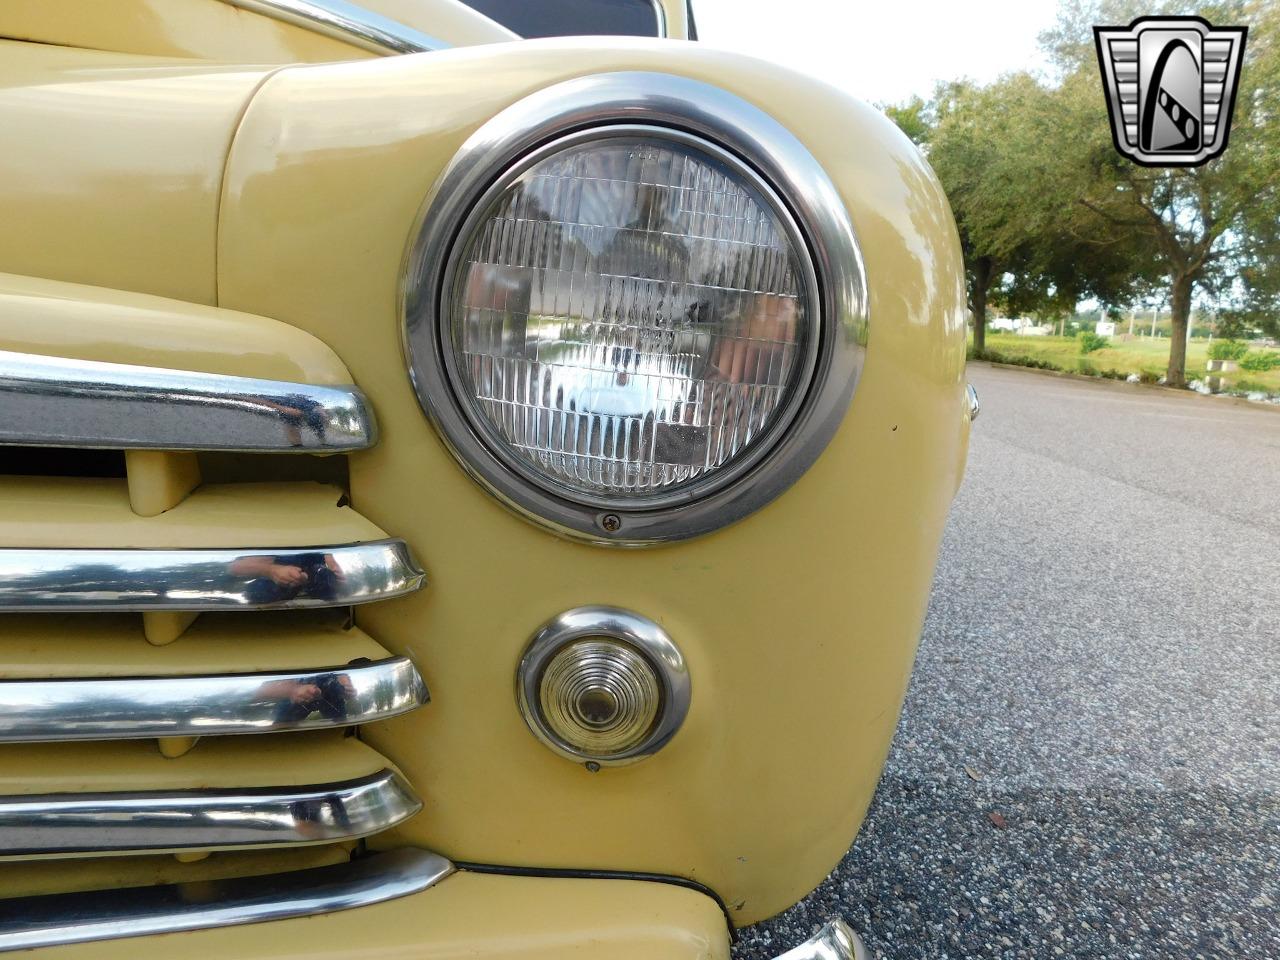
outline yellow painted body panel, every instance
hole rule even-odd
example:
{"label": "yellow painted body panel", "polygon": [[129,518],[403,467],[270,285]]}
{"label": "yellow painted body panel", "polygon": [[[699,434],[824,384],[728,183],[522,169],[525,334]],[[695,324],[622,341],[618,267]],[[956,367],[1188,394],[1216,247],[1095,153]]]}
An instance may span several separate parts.
{"label": "yellow painted body panel", "polygon": [[44,960],[136,960],[141,955],[177,960],[227,958],[265,960],[587,960],[729,960],[725,922],[713,901],[699,893],[666,884],[616,880],[543,879],[458,873],[423,893],[377,905],[311,918],[162,936],[143,941],[120,940],[49,949],[38,954]]}
{"label": "yellow painted body panel", "polygon": [[0,679],[64,677],[125,676],[252,672],[337,666],[358,658],[377,660],[391,655],[359,628],[345,629],[346,611],[328,610],[311,612],[203,613],[177,643],[156,647],[145,641],[138,614],[7,614],[0,642]]}
{"label": "yellow painted body panel", "polygon": [[76,548],[289,547],[354,543],[384,538],[386,533],[347,506],[337,506],[342,493],[335,487],[312,483],[215,484],[202,486],[175,508],[155,517],[138,517],[132,510],[124,480],[0,476],[0,547]]}
{"label": "yellow painted body panel", "polygon": [[196,453],[184,451],[127,450],[125,455],[128,490],[131,508],[137,515],[147,517],[158,515],[176,506],[199,485],[201,478]]}
{"label": "yellow painted body panel", "polygon": [[[361,384],[379,414],[380,445],[349,457],[353,514],[330,488],[291,484],[206,486],[160,517],[136,517],[123,482],[5,480],[0,487],[0,545],[242,546],[248,529],[263,546],[402,535],[425,565],[433,585],[415,597],[359,608],[357,622],[386,649],[413,657],[436,697],[431,707],[364,730],[366,742],[393,760],[428,801],[428,811],[371,846],[424,845],[461,860],[536,866],[647,871],[691,877],[717,890],[741,924],[778,912],[817,884],[849,846],[875,788],[905,691],[943,524],[965,457],[963,294],[959,246],[945,198],[923,160],[882,115],[837,91],[781,68],[692,44],[591,38],[490,45],[410,57],[281,69],[218,67],[0,42],[0,215],[22,227],[0,236],[0,270],[167,296],[252,314],[243,322],[215,311],[185,331],[160,329],[186,313],[123,295],[109,337],[61,309],[56,333],[0,322],[0,347],[113,359],[254,375],[293,361]],[[747,520],[700,540],[648,550],[612,550],[560,540],[508,512],[466,477],[422,415],[403,366],[397,299],[400,268],[421,203],[457,147],[486,119],[523,96],[563,79],[608,70],[652,70],[703,79],[755,103],[790,127],[831,175],[856,226],[866,262],[871,318],[866,368],[848,417],[827,450],[791,490]],[[724,957],[723,924],[711,901],[683,890],[691,914],[645,885],[584,881],[564,900],[565,882],[462,876],[406,901],[328,917],[165,938],[171,955],[293,957],[304,931],[308,957],[542,957],[613,956]],[[595,774],[552,755],[523,726],[512,690],[515,667],[532,631],[554,613],[585,603],[615,603],[659,620],[685,652],[693,680],[693,705],[683,730],[652,760]],[[269,358],[209,332],[238,324],[263,336],[265,316],[288,325],[265,337]],[[50,951],[49,956],[134,957],[140,945],[129,941]],[[634,920],[639,906],[661,911],[653,923]],[[203,617],[173,648],[176,652],[205,627]],[[174,765],[210,755],[203,742]],[[712,931],[710,944],[690,944],[691,931]]]}
{"label": "yellow painted body panel", "polygon": [[[148,643],[157,647],[166,646],[181,637],[200,615],[198,611],[182,611],[159,610],[141,612],[143,636]],[[131,504],[133,499],[131,494]]]}
{"label": "yellow painted body panel", "polygon": [[[178,57],[246,63],[326,62],[368,58],[377,54],[310,29],[216,0],[6,0],[0,6],[0,36],[49,44],[166,57]],[[507,41],[515,38],[511,32],[455,0],[363,0],[361,5],[454,46]]]}
{"label": "yellow painted body panel", "polygon": [[232,311],[140,294],[0,273],[0,349],[43,355],[318,384],[349,384],[352,376],[330,347],[300,329],[275,320]]}
{"label": "yellow painted body panel", "polygon": [[296,733],[274,737],[223,737],[203,739],[195,750],[173,763],[159,756],[152,741],[142,740],[96,743],[5,744],[0,749],[0,795],[13,795],[142,789],[193,789],[221,786],[246,787],[314,783],[352,779],[374,773],[388,766],[385,760],[368,747],[336,730],[317,733]]}
{"label": "yellow painted body panel", "polygon": [[6,0],[0,7],[0,36],[65,46],[167,57],[181,57],[245,63],[280,63],[332,61],[372,57],[376,54],[279,20],[246,11],[216,0]]}
{"label": "yellow painted body panel", "polygon": [[209,304],[216,303],[214,254],[219,193],[227,150],[246,101],[264,76],[262,69],[140,58],[0,40],[0,225],[0,271],[110,287]]}
{"label": "yellow painted body panel", "polygon": [[[357,620],[390,649],[413,656],[438,696],[431,710],[396,719],[368,736],[432,796],[431,812],[378,844],[416,843],[468,861],[643,870],[690,876],[718,890],[744,923],[775,913],[818,883],[844,852],[864,815],[892,736],[919,633],[941,530],[963,457],[963,305],[959,245],[944,197],[920,156],[882,115],[836,91],[774,66],[681,43],[589,39],[532,42],[278,73],[266,83],[247,112],[229,163],[219,244],[220,302],[304,327],[335,348],[377,407],[383,439],[375,449],[349,458],[355,507],[410,542],[432,576],[432,589],[395,607],[361,609]],[[562,79],[601,70],[663,70],[709,81],[754,102],[786,123],[831,174],[851,214],[863,247],[870,290],[871,335],[864,377],[844,425],[817,464],[777,502],[737,525],[703,539],[658,549],[617,551],[563,541],[515,517],[477,487],[455,463],[420,411],[401,360],[397,289],[403,256],[422,200],[457,147],[483,121],[522,96]],[[689,659],[694,693],[688,721],[667,749],[647,762],[594,774],[550,754],[525,730],[511,692],[515,667],[531,633],[550,615],[583,603],[612,603],[657,618]]]}

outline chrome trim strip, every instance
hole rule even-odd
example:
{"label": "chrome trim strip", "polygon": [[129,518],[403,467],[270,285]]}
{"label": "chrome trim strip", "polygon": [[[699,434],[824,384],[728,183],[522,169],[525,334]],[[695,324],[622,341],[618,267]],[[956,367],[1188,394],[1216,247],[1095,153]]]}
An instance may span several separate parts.
{"label": "chrome trim strip", "polygon": [[[691,680],[687,664],[679,648],[659,624],[637,613],[616,607],[596,605],[579,607],[561,613],[545,624],[536,632],[523,655],[517,671],[517,698],[522,716],[534,736],[559,756],[577,762],[588,762],[603,766],[614,766],[632,763],[654,754],[669,742],[678,731],[687,715],[691,701]],[[603,637],[620,641],[642,655],[658,677],[662,690],[662,709],[644,740],[625,752],[606,757],[582,751],[561,739],[546,721],[540,706],[542,681],[548,664],[565,646],[581,639]]]}
{"label": "chrome trim strip", "polygon": [[394,598],[420,589],[426,577],[402,539],[387,539],[346,545],[223,549],[0,549],[0,611],[114,611],[266,609],[344,606]]}
{"label": "chrome trim strip", "polygon": [[400,849],[345,863],[272,875],[113,890],[57,894],[0,900],[0,952],[212,928],[323,914],[375,904],[425,891],[455,872],[449,860],[425,850]]}
{"label": "chrome trim strip", "polygon": [[[498,113],[463,143],[426,198],[407,251],[401,294],[405,356],[420,405],[460,464],[499,500],[524,517],[561,534],[595,543],[634,546],[693,538],[742,519],[782,494],[810,467],[834,435],[849,408],[864,363],[868,333],[868,297],[863,262],[852,222],[834,183],[803,144],[776,119],[732,93],[699,80],[662,73],[618,72],[580,77],[541,89]],[[761,441],[759,452],[661,498],[586,498],[562,489],[536,475],[476,430],[454,388],[440,332],[447,316],[447,282],[462,231],[495,183],[507,182],[550,146],[616,132],[641,133],[660,138],[701,138],[711,150],[724,151],[779,196],[809,255],[819,303],[818,347],[813,372],[788,428]]]}
{"label": "chrome trim strip", "polygon": [[828,923],[811,939],[787,952],[778,956],[775,960],[869,960],[869,955],[859,936],[843,921],[838,919]]}
{"label": "chrome trim strip", "polygon": [[411,660],[399,657],[380,661],[314,670],[216,675],[0,680],[0,742],[95,740],[266,733],[347,726],[389,718],[419,708],[429,700],[425,685]]}
{"label": "chrome trim strip", "polygon": [[971,422],[976,421],[981,411],[981,407],[978,392],[971,382],[966,385],[966,402],[968,417]]}
{"label": "chrome trim strip", "polygon": [[345,0],[222,0],[233,6],[292,24],[378,54],[408,54],[446,49],[452,46],[448,42],[421,32],[392,19]]}
{"label": "chrome trim strip", "polygon": [[122,792],[0,796],[0,856],[26,856],[287,846],[355,839],[386,830],[416,814],[423,806],[406,781],[396,771],[388,769],[353,780],[315,785]]}
{"label": "chrome trim strip", "polygon": [[368,448],[377,440],[373,414],[362,392],[353,385],[326,386],[0,351],[0,401],[5,415],[0,420],[0,444],[123,449],[216,450],[250,452],[332,453]]}

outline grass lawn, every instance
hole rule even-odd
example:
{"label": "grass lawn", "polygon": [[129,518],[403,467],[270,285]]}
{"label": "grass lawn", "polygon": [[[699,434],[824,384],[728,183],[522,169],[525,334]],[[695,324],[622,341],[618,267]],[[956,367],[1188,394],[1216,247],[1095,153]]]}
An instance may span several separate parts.
{"label": "grass lawn", "polygon": [[[1046,362],[1063,371],[1087,373],[1112,370],[1127,374],[1144,372],[1158,376],[1163,375],[1168,364],[1169,340],[1136,338],[1128,341],[1112,340],[1109,346],[1086,355],[1080,353],[1079,341],[1073,338],[1050,336],[1025,336],[987,331],[986,349],[1004,357],[1033,359]],[[1225,375],[1225,389],[1260,390],[1280,395],[1280,368],[1264,372],[1239,371]],[[1208,340],[1193,339],[1188,348],[1187,379],[1205,378]]]}

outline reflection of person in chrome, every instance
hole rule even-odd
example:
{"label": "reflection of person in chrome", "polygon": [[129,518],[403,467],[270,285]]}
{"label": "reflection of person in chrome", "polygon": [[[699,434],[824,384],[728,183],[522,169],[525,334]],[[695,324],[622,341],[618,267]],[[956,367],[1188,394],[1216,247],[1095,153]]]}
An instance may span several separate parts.
{"label": "reflection of person in chrome", "polygon": [[713,349],[710,361],[714,376],[708,378],[730,383],[752,385],[782,382],[781,369],[797,344],[799,313],[797,301],[791,297],[755,293],[744,305],[741,322],[733,338],[720,339]]}
{"label": "reflection of person in chrome", "polygon": [[349,674],[340,673],[297,679],[292,678],[270,681],[263,684],[258,692],[258,699],[275,703],[273,720],[277,722],[300,722],[318,711],[324,719],[333,721],[345,719],[356,691]]}
{"label": "reflection of person in chrome", "polygon": [[237,559],[229,568],[230,574],[251,580],[246,589],[247,599],[253,603],[270,603],[291,600],[301,596],[309,599],[330,600],[337,598],[339,586],[345,575],[333,554],[311,553],[248,556]]}
{"label": "reflection of person in chrome", "polygon": [[308,427],[315,441],[324,440],[328,426],[324,411],[324,406],[319,400],[299,394],[292,394],[287,397],[287,404],[260,396],[252,398],[254,402],[261,407],[274,413],[283,427],[290,445],[296,447],[304,445],[302,431],[303,426]]}

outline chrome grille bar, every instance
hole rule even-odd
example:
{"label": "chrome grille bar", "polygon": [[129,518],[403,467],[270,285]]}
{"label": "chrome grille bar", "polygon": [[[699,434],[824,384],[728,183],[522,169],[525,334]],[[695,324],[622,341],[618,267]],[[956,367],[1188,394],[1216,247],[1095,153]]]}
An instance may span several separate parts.
{"label": "chrome grille bar", "polygon": [[415,709],[428,701],[427,689],[411,660],[401,657],[381,661],[315,670],[204,676],[170,676],[0,681],[0,742],[91,740],[266,733],[353,725],[389,718]]}
{"label": "chrome grille bar", "polygon": [[0,797],[0,856],[28,856],[228,848],[255,848],[329,842],[359,838],[391,828],[421,810],[421,802],[400,775],[389,769],[355,780],[307,786],[97,793],[70,793]]}
{"label": "chrome grille bar", "polygon": [[377,438],[373,414],[362,392],[353,385],[326,386],[0,351],[0,403],[5,413],[0,422],[0,443],[54,447],[317,453],[343,452],[371,447]]}
{"label": "chrome grille bar", "polygon": [[388,539],[347,545],[225,549],[0,549],[0,611],[118,611],[264,609],[343,606],[387,599],[413,592],[422,586],[426,577],[401,539]]}
{"label": "chrome grille bar", "polygon": [[400,849],[347,863],[266,876],[95,892],[69,893],[0,900],[0,951],[6,951],[211,928],[321,914],[374,904],[424,891],[454,873],[454,866],[442,856],[423,850]]}

